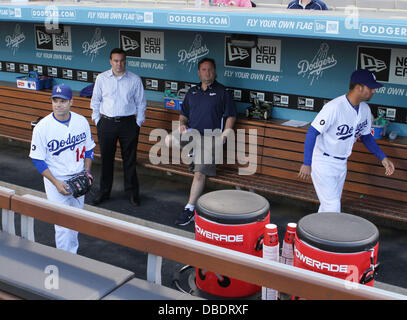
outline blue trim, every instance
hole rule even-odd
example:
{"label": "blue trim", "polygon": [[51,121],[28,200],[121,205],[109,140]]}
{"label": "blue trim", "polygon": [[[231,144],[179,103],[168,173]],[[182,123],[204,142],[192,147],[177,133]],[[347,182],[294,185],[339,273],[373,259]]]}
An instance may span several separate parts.
{"label": "blue trim", "polygon": [[386,157],[385,153],[381,150],[374,138],[371,134],[366,134],[368,135],[363,135],[359,138],[362,142],[371,153],[375,155],[378,159],[382,161]]}
{"label": "blue trim", "polygon": [[45,161],[43,160],[36,159],[32,159],[32,162],[40,174],[47,169],[48,169],[48,167]]}
{"label": "blue trim", "polygon": [[[332,156],[333,158],[341,160],[346,160],[347,158],[346,157],[342,157]],[[324,152],[323,155],[326,156],[330,157],[330,155]]]}
{"label": "blue trim", "polygon": [[321,133],[312,126],[310,126],[307,132],[305,140],[304,149],[304,160],[303,164],[306,165],[310,166],[312,162],[312,158],[313,152],[315,145],[317,136]]}
{"label": "blue trim", "polygon": [[85,158],[88,158],[92,160],[94,159],[94,151],[92,148],[91,150],[85,151]]}
{"label": "blue trim", "polygon": [[69,111],[69,119],[65,121],[62,121],[58,120],[55,116],[53,112],[52,114],[53,118],[57,121],[63,124],[64,124],[68,123],[71,119],[71,114]]}
{"label": "blue trim", "polygon": [[349,100],[346,94],[345,96],[350,105],[354,108],[357,113],[358,113],[359,109],[359,106],[354,106]]}

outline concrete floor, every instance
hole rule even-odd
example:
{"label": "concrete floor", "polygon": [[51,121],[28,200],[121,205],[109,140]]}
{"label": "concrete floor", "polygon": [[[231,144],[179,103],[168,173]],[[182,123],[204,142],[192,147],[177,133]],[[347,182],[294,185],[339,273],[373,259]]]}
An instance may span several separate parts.
{"label": "concrete floor", "polygon": [[[87,195],[85,209],[97,212],[190,238],[194,238],[194,223],[184,227],[176,227],[174,222],[188,199],[189,190],[191,179],[161,172],[148,170],[144,168],[139,168],[139,177],[141,189],[141,206],[137,208],[132,207],[125,196],[123,190],[123,178],[121,164],[116,163],[114,185],[110,200],[103,203],[97,208],[89,205],[96,188]],[[380,231],[378,260],[381,266],[375,286],[405,294],[407,293],[407,278],[404,273],[407,257],[407,234],[405,225],[371,217],[363,217],[376,224]],[[17,188],[21,193],[32,193],[44,197],[44,190],[42,178],[33,166],[28,156],[28,145],[0,137],[0,185]],[[79,234],[80,245],[78,254],[121,267],[133,271],[137,277],[145,279],[146,275],[147,254],[82,234]],[[287,222],[296,222],[306,214],[316,212],[317,207],[312,204],[297,202],[287,199],[276,198],[264,195],[269,200],[271,208],[270,222],[276,224],[279,228],[279,238],[283,239]],[[177,279],[181,287],[186,290],[191,289],[191,270],[184,272],[178,272],[184,266],[177,262],[163,259],[162,280],[165,286],[176,288]],[[53,226],[40,221],[35,221],[35,237],[37,242],[51,246],[55,246]],[[92,169],[95,180],[95,186],[98,186],[99,176],[99,164],[96,160]],[[204,192],[229,188],[222,185],[209,184]],[[19,234],[18,222],[16,219],[16,229]]]}

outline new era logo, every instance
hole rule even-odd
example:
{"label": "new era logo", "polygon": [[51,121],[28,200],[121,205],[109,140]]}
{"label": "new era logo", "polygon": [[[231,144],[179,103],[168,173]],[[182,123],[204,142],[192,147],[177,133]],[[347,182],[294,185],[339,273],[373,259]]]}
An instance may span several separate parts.
{"label": "new era logo", "polygon": [[228,53],[229,61],[239,60],[243,60],[249,57],[249,53],[246,49],[230,45],[232,44],[230,43],[227,44],[228,49]]}
{"label": "new era logo", "polygon": [[252,64],[252,50],[244,48],[234,45],[232,45],[230,37],[225,37],[225,66],[243,68],[251,68]]}
{"label": "new era logo", "polygon": [[326,28],[326,24],[323,20],[322,22],[316,21],[315,24],[315,32],[325,32]]}
{"label": "new era logo", "polygon": [[50,43],[52,40],[51,36],[39,30],[36,31],[37,35],[37,39],[38,45],[41,45]]}
{"label": "new era logo", "polygon": [[390,74],[391,68],[391,56],[392,48],[370,47],[358,46],[358,54],[357,69],[365,69],[369,71],[373,72],[378,82],[388,82]]}
{"label": "new era logo", "polygon": [[370,55],[362,53],[360,56],[362,69],[366,69],[372,72],[380,72],[387,69],[386,63],[385,62]]}
{"label": "new era logo", "polygon": [[122,35],[121,38],[122,49],[125,51],[132,50],[134,50],[140,47],[139,43],[135,40],[134,40],[129,37]]}

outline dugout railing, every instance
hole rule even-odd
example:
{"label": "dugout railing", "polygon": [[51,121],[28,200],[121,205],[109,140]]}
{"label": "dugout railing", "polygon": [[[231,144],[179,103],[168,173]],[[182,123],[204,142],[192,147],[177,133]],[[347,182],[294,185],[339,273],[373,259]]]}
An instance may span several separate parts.
{"label": "dugout railing", "polygon": [[[376,288],[353,283],[336,278],[271,261],[266,261],[260,258],[190,239],[186,241],[183,237],[98,214],[88,211],[54,204],[44,199],[29,195],[17,195],[0,189],[0,205],[2,209],[24,215],[31,218],[71,228],[88,235],[137,250],[215,272],[262,286],[269,287],[293,295],[309,299],[360,299],[389,300],[406,299],[406,296]],[[0,299],[19,298],[4,291],[0,293]],[[64,251],[57,250],[60,255]],[[4,264],[0,268],[8,268]],[[65,272],[64,277],[70,277]],[[21,282],[18,286],[25,286]]]}

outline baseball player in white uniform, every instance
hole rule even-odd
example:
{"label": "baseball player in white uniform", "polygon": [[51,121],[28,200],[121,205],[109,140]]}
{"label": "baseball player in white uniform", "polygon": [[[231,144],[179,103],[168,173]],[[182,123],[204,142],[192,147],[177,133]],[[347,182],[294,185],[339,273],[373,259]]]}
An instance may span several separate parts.
{"label": "baseball player in white uniform", "polygon": [[351,74],[350,89],[348,93],[332,100],[323,107],[311,124],[306,136],[304,151],[304,162],[299,171],[299,176],[302,180],[311,178],[320,203],[319,212],[341,212],[341,197],[347,171],[347,159],[351,154],[354,143],[360,138],[369,151],[373,153],[382,162],[386,175],[392,175],[395,169],[393,164],[379,147],[371,134],[371,121],[372,117],[369,105],[364,101],[369,101],[374,94],[376,89],[383,86],[376,81],[374,74],[367,70],[357,70]]}
{"label": "baseball player in white uniform", "polygon": [[[85,117],[76,113],[69,111],[73,101],[72,96],[72,91],[68,86],[61,84],[53,87],[51,99],[52,103],[53,112],[45,117],[34,127],[31,144],[31,150],[29,156],[38,170],[44,178],[44,184],[46,193],[48,200],[83,209],[85,196],[74,198],[71,194],[68,186],[64,182],[76,174],[84,170],[90,171],[93,158],[93,150],[95,143],[92,138],[89,124]],[[70,229],[55,225],[55,239],[57,248],[74,253],[76,253],[79,246],[78,239],[78,232]]]}

